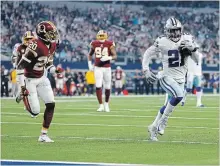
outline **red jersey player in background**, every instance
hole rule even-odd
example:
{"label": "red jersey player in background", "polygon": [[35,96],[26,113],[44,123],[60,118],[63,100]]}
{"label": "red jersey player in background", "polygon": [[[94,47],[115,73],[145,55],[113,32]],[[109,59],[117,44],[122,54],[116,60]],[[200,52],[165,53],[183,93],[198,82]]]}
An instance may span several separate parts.
{"label": "red jersey player in background", "polygon": [[65,72],[64,74],[64,69],[63,69],[61,64],[59,64],[58,63],[57,68],[59,68],[60,73],[57,73],[56,80],[56,84],[57,94],[60,95],[61,95],[64,87],[64,78]]}
{"label": "red jersey player in background", "polygon": [[117,66],[116,70],[115,71],[115,81],[116,95],[118,95],[122,94],[123,80],[124,75],[123,71],[120,66]]}
{"label": "red jersey player in background", "polygon": [[[97,34],[96,36],[96,40],[92,41],[90,45],[91,47],[89,52],[88,61],[88,66],[90,71],[94,70],[95,79],[96,83],[96,93],[98,101],[100,105],[97,111],[99,112],[103,111],[110,112],[109,105],[109,101],[111,85],[111,66],[110,62],[111,60],[115,60],[117,57],[115,49],[115,43],[112,41],[108,40],[108,34],[104,30],[100,30]],[[104,86],[105,90],[105,102],[103,106],[102,97],[102,85]],[[95,67],[93,67],[92,62],[92,57],[94,53],[95,55]]]}
{"label": "red jersey player in background", "polygon": [[39,101],[38,96],[44,101],[46,108],[45,107],[44,118],[41,133],[40,137],[39,137],[38,141],[43,142],[55,142],[48,137],[47,132],[50,126],[53,117],[55,106],[54,94],[49,81],[45,74],[45,68],[52,73],[58,73],[59,71],[53,65],[53,56],[55,53],[57,45],[56,41],[59,35],[57,29],[53,23],[49,21],[43,21],[38,24],[36,28],[36,32],[37,38],[30,41],[28,44],[24,54],[22,54],[22,48],[19,53],[21,58],[17,65],[17,77],[19,84],[21,87],[21,91],[20,96],[22,97],[27,109],[31,114],[35,116],[40,113],[40,105]]}

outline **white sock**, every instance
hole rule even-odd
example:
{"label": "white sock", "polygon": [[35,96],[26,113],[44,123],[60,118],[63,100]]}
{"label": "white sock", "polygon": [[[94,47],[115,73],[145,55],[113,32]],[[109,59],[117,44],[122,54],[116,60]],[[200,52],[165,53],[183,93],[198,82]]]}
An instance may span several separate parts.
{"label": "white sock", "polygon": [[162,116],[158,122],[157,126],[159,126],[162,122],[167,121],[169,117],[173,111],[175,107],[176,106],[172,106],[168,101],[168,103],[166,107]]}
{"label": "white sock", "polygon": [[184,102],[185,104],[187,93],[186,88],[184,91],[184,96],[181,102]]}
{"label": "white sock", "polygon": [[161,111],[159,110],[157,115],[153,123],[152,124],[153,126],[157,126],[158,122],[162,116],[163,115],[159,112]]}
{"label": "white sock", "polygon": [[201,105],[202,104],[201,100],[202,92],[200,91],[201,92],[196,92],[197,100],[197,105]]}
{"label": "white sock", "polygon": [[100,104],[100,107],[104,107],[104,105],[102,104]]}

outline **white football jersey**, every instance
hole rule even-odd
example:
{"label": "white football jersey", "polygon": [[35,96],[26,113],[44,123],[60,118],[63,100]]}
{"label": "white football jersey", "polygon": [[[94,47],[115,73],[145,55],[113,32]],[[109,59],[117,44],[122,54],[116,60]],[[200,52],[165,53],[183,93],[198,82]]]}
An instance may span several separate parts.
{"label": "white football jersey", "polygon": [[143,60],[142,64],[143,70],[149,70],[149,62],[152,57],[156,55],[160,55],[163,66],[163,71],[160,72],[159,77],[167,76],[171,77],[179,83],[181,83],[185,82],[185,78],[188,67],[187,68],[188,62],[187,63],[188,58],[187,57],[183,59],[182,58],[179,52],[179,48],[182,41],[188,40],[192,45],[197,45],[194,41],[193,36],[188,34],[183,34],[178,42],[175,42],[171,40],[165,36],[161,36],[157,38],[155,42],[152,46],[148,48],[144,54]]}
{"label": "white football jersey", "polygon": [[202,74],[202,60],[203,56],[199,51],[197,55],[198,57],[198,63],[195,63],[194,59],[193,61],[191,57],[188,58],[188,73],[191,73],[196,76],[201,76]]}
{"label": "white football jersey", "polygon": [[14,44],[16,45],[14,46],[12,54],[14,54],[11,56],[16,57],[18,56],[17,48],[18,50],[18,47],[22,44],[20,43],[16,43],[18,44]]}

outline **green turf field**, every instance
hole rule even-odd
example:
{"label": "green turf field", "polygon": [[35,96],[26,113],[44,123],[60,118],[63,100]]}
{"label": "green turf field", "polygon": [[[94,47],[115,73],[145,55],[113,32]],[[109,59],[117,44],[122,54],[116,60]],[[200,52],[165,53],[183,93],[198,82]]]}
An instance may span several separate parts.
{"label": "green turf field", "polygon": [[176,108],[170,119],[164,136],[159,136],[159,142],[149,142],[146,130],[146,126],[152,122],[158,110],[164,101],[164,96],[159,96],[155,97],[119,97],[112,98],[110,103],[111,113],[100,112],[96,112],[97,106],[96,98],[57,98],[56,110],[53,123],[48,134],[54,139],[55,143],[47,144],[37,142],[41,127],[43,117],[44,107],[42,104],[41,114],[36,119],[32,119],[23,109],[22,104],[16,104],[14,100],[2,99],[1,118],[1,130],[2,159],[48,160],[65,161],[90,162],[146,164],[200,165],[204,164],[209,165],[219,165],[219,107],[219,98],[212,96],[203,97],[203,103],[208,107],[204,108],[195,108],[195,97],[188,97],[186,106],[182,107],[180,106]]}

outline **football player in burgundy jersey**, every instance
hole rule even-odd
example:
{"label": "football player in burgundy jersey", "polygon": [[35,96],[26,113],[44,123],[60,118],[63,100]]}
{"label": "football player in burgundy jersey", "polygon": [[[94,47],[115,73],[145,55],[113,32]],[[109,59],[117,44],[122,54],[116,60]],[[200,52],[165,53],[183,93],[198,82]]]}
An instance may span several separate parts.
{"label": "football player in burgundy jersey", "polygon": [[117,66],[117,67],[115,71],[115,81],[116,95],[118,95],[122,94],[122,90],[123,82],[122,83],[123,79],[123,74],[124,74],[120,66]]}
{"label": "football player in burgundy jersey", "polygon": [[44,117],[43,124],[40,137],[39,137],[38,141],[43,142],[55,142],[48,137],[47,132],[50,126],[51,120],[52,122],[54,112],[55,104],[54,95],[49,81],[45,74],[45,69],[52,73],[60,72],[53,66],[53,56],[56,50],[56,41],[59,35],[57,29],[53,23],[49,21],[43,21],[38,24],[36,28],[36,32],[37,38],[30,41],[23,54],[22,49],[18,52],[22,55],[20,60],[17,65],[18,81],[21,87],[21,95],[28,111],[33,115],[38,115],[40,112],[40,104],[37,96],[41,97],[45,104],[46,108],[44,113]]}
{"label": "football player in burgundy jersey", "polygon": [[60,73],[59,72],[56,76],[56,87],[57,93],[58,95],[62,95],[62,93],[64,85],[64,77],[65,73],[64,69],[63,69],[61,64],[58,64],[57,67],[58,69],[59,67]]}
{"label": "football player in burgundy jersey", "polygon": [[[109,101],[111,85],[111,66],[110,62],[111,60],[115,60],[117,57],[115,49],[115,43],[112,41],[108,40],[108,34],[104,30],[100,30],[97,34],[96,36],[96,40],[92,41],[90,45],[91,47],[89,52],[88,61],[88,66],[90,71],[94,70],[95,79],[96,83],[96,93],[98,101],[100,105],[97,111],[99,112],[103,111],[110,112],[109,105]],[[104,86],[105,90],[105,102],[103,106],[102,97],[102,86]],[[95,67],[93,67],[92,62],[92,57],[94,53],[95,55]]]}

